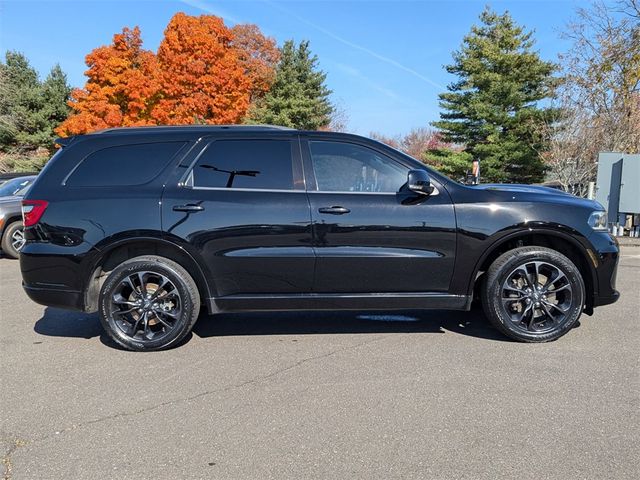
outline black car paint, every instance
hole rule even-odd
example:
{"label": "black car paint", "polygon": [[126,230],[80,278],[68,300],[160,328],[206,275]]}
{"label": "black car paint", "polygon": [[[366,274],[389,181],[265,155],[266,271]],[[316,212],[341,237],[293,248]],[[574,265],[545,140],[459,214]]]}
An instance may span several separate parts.
{"label": "black car paint", "polygon": [[[26,229],[27,242],[20,256],[25,290],[34,301],[48,305],[90,311],[96,309],[96,273],[108,255],[162,254],[180,261],[194,277],[209,311],[287,309],[446,308],[469,309],[475,280],[484,262],[502,243],[533,233],[561,239],[576,247],[583,259],[591,307],[617,300],[614,282],[618,255],[617,243],[605,232],[594,232],[586,222],[590,212],[602,208],[596,203],[539,187],[521,186],[463,186],[437,173],[416,160],[375,141],[352,135],[245,127],[160,127],[117,130],[69,139],[35,183],[26,198],[47,200],[49,205],[38,225]],[[196,189],[183,184],[190,167],[208,142],[224,138],[285,138],[293,141],[297,190],[283,191]],[[315,190],[306,142],[312,138],[332,139],[362,145],[380,152],[409,169],[427,169],[437,193],[430,196],[418,196],[403,187],[395,194],[322,193]],[[176,159],[147,184],[130,187],[72,187],[64,184],[74,167],[89,153],[105,146],[158,141],[183,141],[187,143]],[[350,211],[339,215],[319,213],[320,208],[340,206]],[[190,212],[182,206],[198,206]]]}
{"label": "black car paint", "polygon": [[[320,293],[436,292],[447,294],[453,271],[456,241],[454,209],[447,190],[434,179],[438,193],[430,196],[417,195],[403,187],[396,193],[318,192],[316,188],[307,142],[314,139],[346,141],[341,135],[321,134],[307,134],[302,139],[302,151],[311,211],[314,245],[317,259],[314,290]],[[337,205],[350,210],[346,215],[322,214],[321,209]],[[368,147],[381,152],[380,145],[369,143]],[[410,169],[416,166],[399,161]]]}

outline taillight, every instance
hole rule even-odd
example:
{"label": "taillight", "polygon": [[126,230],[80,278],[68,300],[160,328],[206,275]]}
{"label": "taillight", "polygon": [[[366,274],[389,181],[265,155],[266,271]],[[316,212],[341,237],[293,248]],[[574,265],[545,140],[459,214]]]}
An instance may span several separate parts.
{"label": "taillight", "polygon": [[23,221],[24,227],[29,227],[37,224],[42,216],[48,205],[48,202],[43,200],[22,200],[22,211]]}

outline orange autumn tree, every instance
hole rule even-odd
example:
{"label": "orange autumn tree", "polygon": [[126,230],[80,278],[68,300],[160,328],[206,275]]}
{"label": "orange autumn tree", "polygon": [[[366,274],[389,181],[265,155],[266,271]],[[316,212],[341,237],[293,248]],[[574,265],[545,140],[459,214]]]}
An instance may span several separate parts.
{"label": "orange autumn tree", "polygon": [[157,56],[161,74],[162,98],[154,108],[153,115],[156,122],[164,124],[180,124],[201,123],[214,124],[237,123],[244,117],[249,107],[251,87],[250,79],[245,75],[237,51],[232,45],[233,35],[230,29],[225,26],[221,18],[210,15],[195,17],[178,12],[169,22],[158,50]]}
{"label": "orange autumn tree", "polygon": [[275,78],[275,66],[279,59],[279,51],[274,40],[263,35],[256,25],[237,25],[232,28],[226,27],[221,18],[209,15],[194,17],[179,12],[170,20],[157,53],[143,49],[139,28],[123,29],[122,33],[114,35],[112,44],[94,49],[86,58],[88,79],[84,89],[74,89],[70,103],[72,114],[55,131],[60,135],[74,135],[110,127],[144,125],[206,123],[213,124],[238,123],[243,120],[251,103],[260,98],[268,91]]}
{"label": "orange autumn tree", "polygon": [[233,39],[232,43],[238,53],[238,58],[252,86],[250,95],[252,103],[262,97],[268,92],[275,79],[275,67],[280,59],[280,52],[274,39],[269,37],[265,37],[257,26],[252,24],[239,24],[232,27]]}
{"label": "orange autumn tree", "polygon": [[159,86],[157,79],[157,63],[154,53],[143,49],[139,27],[132,29],[124,28],[122,32],[113,36],[113,44],[96,48],[86,56],[86,63],[89,68],[85,73],[88,79],[83,89],[73,89],[69,103],[73,113],[56,129],[56,133],[64,136],[84,133],[110,127],[143,125],[155,123],[151,115],[152,105],[158,94]]}

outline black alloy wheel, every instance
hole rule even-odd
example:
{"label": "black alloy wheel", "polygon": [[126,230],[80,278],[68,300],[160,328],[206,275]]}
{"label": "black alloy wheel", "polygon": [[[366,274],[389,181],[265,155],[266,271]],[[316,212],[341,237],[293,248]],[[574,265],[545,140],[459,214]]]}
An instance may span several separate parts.
{"label": "black alloy wheel", "polygon": [[508,336],[517,340],[531,342],[541,342],[554,340],[563,335],[575,325],[583,310],[585,294],[584,282],[578,268],[565,256],[554,250],[542,247],[522,247],[507,252],[498,258],[488,270],[483,291],[483,305],[487,316],[491,323]]}
{"label": "black alloy wheel", "polygon": [[164,258],[152,256],[143,256],[126,261],[110,273],[101,290],[100,299],[100,315],[103,326],[112,339],[125,348],[132,350],[160,350],[176,344],[189,333],[198,316],[200,302],[197,288],[192,278],[179,264]]}

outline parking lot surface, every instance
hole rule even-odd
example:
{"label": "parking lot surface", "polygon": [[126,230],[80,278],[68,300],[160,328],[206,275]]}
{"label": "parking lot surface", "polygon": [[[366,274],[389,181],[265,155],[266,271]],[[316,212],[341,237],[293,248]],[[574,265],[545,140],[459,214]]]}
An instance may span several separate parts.
{"label": "parking lot surface", "polygon": [[118,350],[103,336],[97,316],[48,308],[32,303],[21,290],[18,262],[0,258],[0,445],[5,479],[289,479],[315,478],[446,479],[640,479],[640,247],[624,249],[618,273],[619,303],[597,309],[594,317],[582,316],[581,325],[555,343],[530,345],[511,342],[489,327],[477,309],[471,312],[282,313],[202,316],[187,344],[161,353],[134,353]]}

